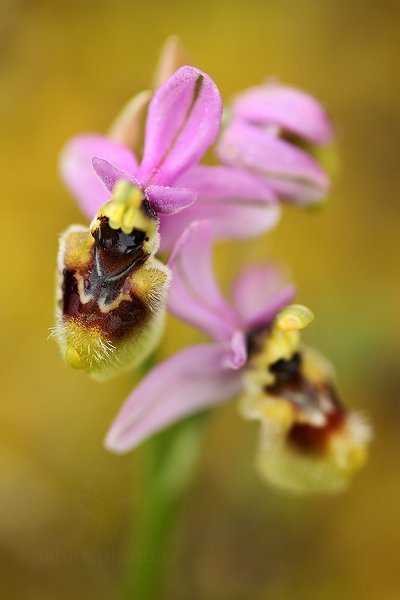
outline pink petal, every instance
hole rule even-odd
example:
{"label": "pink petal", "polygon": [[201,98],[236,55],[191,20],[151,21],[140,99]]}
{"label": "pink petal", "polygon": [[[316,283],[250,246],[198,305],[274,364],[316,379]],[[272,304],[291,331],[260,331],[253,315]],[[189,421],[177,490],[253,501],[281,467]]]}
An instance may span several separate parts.
{"label": "pink petal", "polygon": [[183,174],[177,181],[177,185],[187,187],[191,187],[197,190],[199,198],[206,200],[219,201],[236,199],[239,200],[260,200],[272,202],[276,200],[276,196],[271,185],[262,176],[254,174],[242,169],[230,166],[221,165],[217,166],[195,165]]}
{"label": "pink petal", "polygon": [[226,352],[220,345],[206,344],[187,348],[157,366],[146,376],[129,397],[110,428],[105,441],[106,447],[113,452],[122,453],[134,448],[147,438],[186,416],[234,398],[241,390],[241,372],[224,369],[222,365]]}
{"label": "pink petal", "polygon": [[131,150],[124,146],[99,135],[88,134],[73,138],[64,148],[60,160],[60,166],[61,174],[68,188],[77,199],[85,213],[91,220],[97,211],[109,198],[109,194],[97,177],[93,169],[92,160],[94,156],[102,156],[108,160],[120,169],[134,174],[137,169],[137,162]]}
{"label": "pink petal", "polygon": [[171,251],[177,239],[188,226],[195,221],[210,220],[213,225],[213,236],[215,240],[248,238],[257,236],[270,230],[276,225],[279,220],[281,212],[279,204],[263,200],[235,199],[221,201],[203,200],[199,197],[194,204],[184,211],[174,216],[162,216],[160,219],[161,251]]}
{"label": "pink petal", "polygon": [[183,185],[195,188],[198,192],[198,197],[195,204],[174,218],[161,218],[161,246],[163,250],[170,250],[178,237],[193,221],[209,219],[213,224],[213,229],[216,239],[239,238],[245,238],[258,235],[272,228],[278,221],[280,214],[280,209],[274,201],[275,195],[269,183],[263,177],[235,167],[223,166],[210,166],[196,165],[190,169],[176,181],[177,185]]}
{"label": "pink petal", "polygon": [[319,202],[329,194],[330,185],[328,185],[324,188],[315,186],[308,181],[290,181],[277,177],[269,177],[268,179],[273,186],[274,190],[278,197],[287,202],[301,206],[305,206],[315,204]]}
{"label": "pink petal", "polygon": [[270,83],[254,87],[238,95],[233,103],[232,110],[234,114],[256,125],[276,125],[286,131],[294,134],[316,144],[327,144],[331,142],[333,137],[333,129],[332,124],[323,106],[312,96],[296,88],[276,83]]}
{"label": "pink petal", "polygon": [[220,94],[212,79],[197,69],[189,66],[181,68],[158,89],[150,104],[147,118],[143,159],[139,171],[138,179],[144,188],[152,183],[163,185],[171,185],[180,174],[200,159],[215,140],[220,128],[222,112],[222,102]]}
{"label": "pink petal", "polygon": [[175,214],[191,205],[196,200],[197,190],[185,187],[167,187],[156,185],[150,185],[146,190],[146,196],[148,199],[153,210],[158,213],[167,214]]}
{"label": "pink petal", "polygon": [[169,293],[168,304],[171,311],[179,317],[204,331],[215,340],[224,341],[230,340],[235,331],[241,328],[243,321],[224,299],[216,282],[213,270],[211,249],[213,236],[212,225],[207,221],[193,223],[181,236],[175,246],[169,261],[169,265],[172,271],[172,281]]}
{"label": "pink petal", "polygon": [[[273,189],[278,191],[279,185],[288,183],[292,186],[286,189],[286,193],[291,193],[284,198],[296,202],[313,202],[327,194],[330,182],[325,172],[315,160],[308,154],[287,141],[279,138],[275,134],[237,120],[232,121],[226,128],[220,139],[217,151],[220,158],[223,162],[245,168],[260,175],[266,176]],[[295,193],[299,188],[299,196]]]}
{"label": "pink petal", "polygon": [[296,292],[295,288],[287,283],[283,273],[276,264],[253,264],[243,271],[234,282],[232,293],[233,293],[234,305],[238,311],[246,321],[249,329],[254,329],[258,326],[264,325],[270,321],[277,313],[283,307],[293,302]]}
{"label": "pink petal", "polygon": [[136,186],[137,184],[135,177],[131,173],[119,169],[105,160],[97,157],[94,157],[92,161],[94,171],[109,192],[112,192],[117,182],[121,180],[127,181],[132,184]]}

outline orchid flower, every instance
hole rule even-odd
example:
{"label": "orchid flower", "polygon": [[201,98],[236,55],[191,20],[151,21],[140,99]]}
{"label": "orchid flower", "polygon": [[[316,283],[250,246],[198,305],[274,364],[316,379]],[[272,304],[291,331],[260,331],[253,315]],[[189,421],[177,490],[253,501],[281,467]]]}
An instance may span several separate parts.
{"label": "orchid flower", "polygon": [[312,155],[314,149],[331,143],[333,138],[333,128],[324,108],[315,98],[296,88],[274,82],[270,82],[263,85],[252,87],[236,96],[227,112],[226,123],[219,140],[217,148],[218,157],[224,164],[240,167],[265,178],[279,198],[296,204],[309,204],[318,202],[328,194],[330,185],[329,178],[320,164]]}
{"label": "orchid flower", "polygon": [[72,140],[64,152],[61,165],[65,178],[92,219],[91,227],[72,226],[61,236],[58,263],[58,294],[56,325],[53,332],[65,359],[71,366],[84,370],[97,379],[105,379],[142,362],[159,342],[162,332],[170,274],[168,268],[154,257],[160,246],[158,215],[176,213],[193,203],[198,192],[193,188],[174,185],[175,180],[200,158],[215,139],[220,127],[222,104],[220,95],[213,81],[206,75],[191,67],[182,67],[159,88],[149,105],[143,156],[140,166],[131,150],[100,136],[81,136]]}
{"label": "orchid flower", "polygon": [[233,284],[233,300],[230,304],[221,294],[212,270],[212,224],[205,221],[193,223],[182,235],[168,262],[174,276],[169,296],[169,308],[174,314],[205,332],[213,341],[184,349],[157,366],[147,375],[129,397],[109,430],[105,443],[109,450],[120,453],[133,449],[145,439],[178,420],[200,410],[216,406],[240,396],[240,409],[243,417],[261,422],[261,434],[257,457],[258,470],[266,481],[294,491],[334,491],[346,486],[352,472],[360,467],[365,458],[368,430],[361,418],[346,411],[340,403],[335,392],[331,370],[324,359],[301,344],[300,332],[312,319],[312,313],[304,307],[290,304],[295,296],[295,288],[284,283],[281,272],[271,265],[253,265],[243,272]]}

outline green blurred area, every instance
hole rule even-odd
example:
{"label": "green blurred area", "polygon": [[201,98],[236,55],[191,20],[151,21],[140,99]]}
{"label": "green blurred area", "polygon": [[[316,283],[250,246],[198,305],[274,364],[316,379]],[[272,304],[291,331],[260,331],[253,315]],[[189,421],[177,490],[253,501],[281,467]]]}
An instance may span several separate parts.
{"label": "green blurred area", "polygon": [[[399,69],[400,3],[389,2],[311,0],[166,2],[37,1],[2,0],[0,24],[2,221],[0,241],[2,270],[1,321],[0,594],[8,600],[116,599],[120,575],[127,568],[138,569],[147,557],[125,551],[130,509],[146,499],[137,474],[144,450],[122,457],[112,456],[102,448],[103,434],[134,382],[128,375],[101,386],[64,366],[55,344],[46,338],[53,321],[54,270],[58,235],[69,223],[85,221],[58,177],[57,156],[66,139],[81,131],[105,131],[118,110],[133,93],[147,86],[163,39],[172,32],[181,35],[196,65],[214,77],[225,99],[236,91],[272,75],[311,91],[326,103],[338,127],[340,171],[331,201],[324,210],[310,213],[292,208],[285,210],[280,228],[265,239],[250,243],[230,243],[218,248],[218,270],[224,284],[248,261],[270,256],[287,261],[299,289],[298,300],[312,308],[317,317],[306,338],[329,356],[337,367],[340,392],[345,401],[369,414],[376,430],[370,463],[345,496],[305,499],[287,497],[262,485],[252,468],[257,430],[239,418],[234,403],[216,412],[186,511],[165,559],[170,578],[164,598],[309,600],[399,598],[400,543],[398,458],[400,449],[399,362],[399,175],[400,86]],[[194,331],[170,319],[162,351],[164,356],[199,338]]]}

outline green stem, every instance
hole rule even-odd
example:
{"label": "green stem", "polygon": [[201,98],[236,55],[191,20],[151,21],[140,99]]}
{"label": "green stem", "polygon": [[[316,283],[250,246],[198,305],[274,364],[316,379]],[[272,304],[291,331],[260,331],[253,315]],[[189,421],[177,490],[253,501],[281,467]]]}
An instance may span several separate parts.
{"label": "green stem", "polygon": [[124,590],[123,600],[154,600],[160,598],[163,581],[168,565],[173,562],[175,553],[170,545],[170,539],[175,527],[193,471],[198,458],[208,413],[203,413],[186,419],[153,437],[146,444],[146,469],[140,513],[133,539],[135,561],[131,564]]}

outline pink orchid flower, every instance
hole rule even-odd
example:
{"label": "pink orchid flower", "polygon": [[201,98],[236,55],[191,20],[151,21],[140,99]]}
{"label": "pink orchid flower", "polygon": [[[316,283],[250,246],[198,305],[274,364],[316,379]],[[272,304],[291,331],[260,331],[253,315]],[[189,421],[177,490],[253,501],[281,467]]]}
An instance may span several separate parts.
{"label": "pink orchid flower", "polygon": [[288,306],[294,298],[295,288],[284,283],[280,270],[270,265],[253,265],[242,273],[234,283],[232,304],[228,303],[222,295],[213,275],[211,253],[213,235],[211,223],[203,221],[194,223],[182,235],[170,259],[173,278],[169,299],[170,310],[179,317],[207,333],[215,342],[186,348],[157,366],[146,376],[129,397],[108,432],[105,444],[110,451],[121,453],[133,449],[150,436],[188,415],[239,397],[242,417],[260,422],[260,433],[256,461],[258,472],[265,481],[297,493],[340,491],[348,485],[351,475],[364,464],[370,434],[367,426],[359,415],[347,412],[338,399],[334,386],[331,367],[323,357],[301,344],[299,333],[312,319],[311,311],[299,305]]}
{"label": "pink orchid flower", "polygon": [[322,105],[310,95],[296,88],[274,82],[253,87],[236,96],[229,109],[227,123],[222,132],[217,149],[217,154],[223,163],[244,168],[265,178],[279,198],[298,204],[308,204],[317,202],[328,194],[330,186],[330,180],[321,165],[312,155],[313,147],[320,147],[331,143],[333,138],[333,127]]}
{"label": "pink orchid flower", "polygon": [[160,220],[161,250],[170,250],[182,231],[194,220],[209,218],[215,222],[214,235],[219,238],[255,236],[273,227],[279,219],[280,211],[271,185],[261,177],[230,166],[206,166],[197,164],[209,147],[214,143],[221,126],[222,104],[220,93],[211,78],[194,67],[185,66],[179,69],[156,91],[150,103],[147,115],[143,155],[140,165],[132,150],[108,137],[95,134],[80,135],[72,140],[64,149],[61,160],[61,173],[64,180],[90,219],[109,198],[117,182],[122,179],[131,183],[141,189]]}

